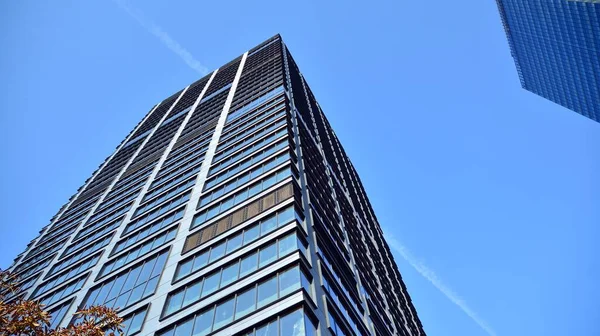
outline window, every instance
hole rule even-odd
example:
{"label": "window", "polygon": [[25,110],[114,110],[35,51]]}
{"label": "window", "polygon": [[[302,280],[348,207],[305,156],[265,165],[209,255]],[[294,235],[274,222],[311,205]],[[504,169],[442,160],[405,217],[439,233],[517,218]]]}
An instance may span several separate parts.
{"label": "window", "polygon": [[[128,224],[125,229],[123,235],[125,235],[143,226],[167,212],[182,204],[183,204],[189,200],[190,194],[186,193],[164,204],[152,211],[147,214],[140,217]],[[155,222],[152,226],[169,221],[169,217],[165,217],[160,221]],[[172,214],[173,217],[180,213],[183,217],[183,209],[180,210]],[[169,224],[163,224],[159,227],[163,227]],[[177,219],[171,219],[170,222],[171,223]],[[178,219],[182,217],[176,218]]]}
{"label": "window", "polygon": [[281,326],[281,330],[285,331],[286,335],[293,336],[301,336],[305,335],[305,328],[303,312],[298,310],[280,319]]}
{"label": "window", "polygon": [[130,336],[137,333],[141,331],[147,312],[148,307],[147,306],[142,309],[137,311],[130,315],[124,318],[123,322],[123,326],[122,330],[123,330],[122,336]]}
{"label": "window", "polygon": [[288,144],[287,140],[282,140],[275,144],[255,153],[248,158],[249,151],[244,151],[240,153],[225,159],[218,163],[213,165],[209,173],[209,177],[216,173],[236,163],[230,170],[234,170],[234,172],[227,172],[230,176],[237,172],[248,167],[253,164],[258,162],[263,159],[273,154],[282,149],[287,148]]}
{"label": "window", "polygon": [[242,317],[256,309],[256,288],[252,287],[252,288],[241,294],[237,297],[235,317],[237,319]]}
{"label": "window", "polygon": [[142,256],[151,251],[162,246],[163,244],[172,240],[175,238],[177,232],[177,228],[173,228],[155,237],[155,238],[120,256],[119,257],[108,262],[104,265],[99,274],[100,277],[105,275],[113,271],[130,262],[138,259],[138,257]]}
{"label": "window", "polygon": [[193,327],[193,320],[189,320],[182,324],[177,326],[177,328],[175,330],[174,336],[179,336],[190,335],[192,331]]}
{"label": "window", "polygon": [[252,329],[244,333],[244,336],[314,336],[316,333],[316,329],[310,318],[306,314],[302,308],[286,315],[279,317],[268,323]]}
{"label": "window", "polygon": [[[195,218],[192,225],[192,228],[200,225],[210,219],[228,210],[232,207],[240,203],[262,191],[267,189],[279,182],[292,175],[292,171],[291,168],[287,167],[273,174],[255,182],[255,183],[238,191],[234,194],[218,202],[214,205],[200,212]],[[199,202],[198,207],[201,207],[220,197],[220,190],[217,190],[202,197]]]}
{"label": "window", "polygon": [[58,307],[50,312],[50,321],[49,319],[50,324],[50,328],[55,329],[57,328],[63,319],[71,305],[72,304],[72,300],[65,303],[63,304]]}
{"label": "window", "polygon": [[201,295],[202,282],[200,281],[186,288],[185,292],[185,296],[182,305],[185,306],[189,305],[193,302],[198,301]]}
{"label": "window", "polygon": [[256,335],[259,336],[278,336],[279,332],[278,331],[278,323],[279,322],[275,321],[265,325],[259,329],[256,330]]}
{"label": "window", "polygon": [[[183,254],[229,230],[224,231],[221,229],[225,226],[232,229],[250,219],[263,213],[268,211],[279,204],[288,200],[294,195],[294,184],[290,182],[252,202],[240,208],[219,220],[212,223],[193,233],[187,237],[183,249]],[[201,212],[199,217],[196,216],[195,221],[201,219],[203,212]],[[298,216],[300,222],[302,217]],[[284,224],[278,221],[279,225]],[[207,210],[211,212],[212,208]]]}
{"label": "window", "polygon": [[211,250],[209,261],[209,263],[211,263],[218,259],[219,259],[224,256],[225,252],[225,243],[221,243],[213,248]]}
{"label": "window", "polygon": [[[280,298],[285,294],[278,292],[277,285],[278,279],[285,274],[291,275],[297,275],[296,283],[300,282],[299,276],[300,274],[299,265],[274,276],[269,280],[258,285],[253,285],[237,294],[233,294],[217,304],[213,304],[203,310],[172,325],[156,334],[160,336],[201,336],[225,327],[232,322],[243,318],[266,304]],[[311,336],[315,334],[315,327],[301,309],[276,319],[266,324],[253,329],[243,335],[303,336],[307,335]]]}
{"label": "window", "polygon": [[228,254],[236,250],[242,246],[242,233],[239,234],[227,240],[227,249],[226,253]]}
{"label": "window", "polygon": [[220,286],[223,287],[237,280],[238,276],[239,264],[235,263],[223,269],[222,273],[222,277]]}
{"label": "window", "polygon": [[[210,262],[217,260],[217,256],[221,256],[226,255],[236,250],[241,247],[251,243],[262,235],[268,234],[271,230],[286,224],[291,220],[299,217],[295,212],[293,207],[289,207],[274,214],[266,218],[233,237],[228,239],[219,245],[212,248],[217,251],[212,253]],[[204,250],[180,263],[180,265],[174,280],[180,279],[185,276],[200,269],[208,264],[208,257],[211,250]],[[226,244],[226,252],[223,254],[220,253],[223,244]],[[263,222],[274,222],[275,224],[262,225]],[[260,226],[264,227],[262,233],[260,231]]]}
{"label": "window", "polygon": [[279,279],[279,286],[280,296],[284,296],[292,292],[301,287],[301,283],[300,272],[298,268],[292,268],[280,274]]}
{"label": "window", "polygon": [[[112,237],[112,235],[98,241],[92,245],[62,260],[54,266],[50,271],[47,277],[54,275],[68,267],[74,264],[87,257],[94,252],[100,249],[109,244]],[[22,279],[26,276],[21,275]]]}
{"label": "window", "polygon": [[215,315],[214,329],[217,329],[233,321],[234,311],[234,305],[235,299],[231,299],[216,306]]}
{"label": "window", "polygon": [[[222,288],[255,271],[258,269],[259,255],[261,261],[260,268],[292,252],[286,249],[285,254],[278,254],[278,241],[275,242],[248,254],[239,259],[235,260],[207,275],[171,293],[167,301],[165,313],[167,315],[188,305],[201,299],[200,298],[211,294],[220,288]],[[287,291],[284,295],[300,287],[299,286],[293,287],[290,279],[299,279],[297,274],[286,274],[282,274],[281,287]],[[300,240],[297,237],[295,232],[279,239],[279,241],[288,241],[291,237],[296,243],[294,249],[297,250],[299,246],[303,246]],[[190,265],[190,261],[184,263],[186,269]],[[310,293],[310,287],[306,289]],[[185,299],[183,299],[185,293]]]}
{"label": "window", "polygon": [[69,284],[61,287],[45,297],[39,301],[46,306],[53,304],[66,297],[81,289],[83,286],[89,274],[86,274],[78,279],[69,283]]}
{"label": "window", "polygon": [[193,336],[201,336],[206,335],[212,330],[212,326],[214,311],[213,307],[210,309],[200,314],[195,318],[195,324],[193,334]]}
{"label": "window", "polygon": [[276,244],[274,243],[260,250],[259,259],[259,267],[262,267],[268,264],[277,259],[277,253]]}
{"label": "window", "polygon": [[240,277],[242,277],[256,270],[258,266],[258,254],[259,253],[255,252],[245,257],[241,260],[240,271]]}
{"label": "window", "polygon": [[202,293],[202,296],[206,296],[212,293],[218,289],[219,283],[220,273],[216,273],[212,275],[205,279],[204,285]]}
{"label": "window", "polygon": [[78,264],[70,268],[68,272],[63,273],[62,275],[51,280],[47,281],[39,286],[34,293],[33,297],[39,296],[59,286],[94,266],[98,261],[100,257],[100,254],[98,254],[93,257]]}
{"label": "window", "polygon": [[110,308],[123,308],[137,302],[143,298],[154,293],[167,258],[168,250],[163,252],[148,259],[142,263],[129,269],[113,278],[106,281],[92,289],[91,289],[81,306],[100,305],[104,305]]}
{"label": "window", "polygon": [[[125,238],[118,242],[112,253],[115,254],[157,232],[161,229],[166,227],[174,223],[183,217],[184,212],[184,208],[172,213],[158,220],[126,238]],[[127,234],[133,230],[127,231],[129,227],[127,227],[123,235]],[[139,228],[138,224],[134,224],[134,228]]]}
{"label": "window", "polygon": [[262,283],[258,287],[258,300],[257,304],[259,308],[268,304],[272,302],[277,299],[277,279],[278,278],[274,277]]}

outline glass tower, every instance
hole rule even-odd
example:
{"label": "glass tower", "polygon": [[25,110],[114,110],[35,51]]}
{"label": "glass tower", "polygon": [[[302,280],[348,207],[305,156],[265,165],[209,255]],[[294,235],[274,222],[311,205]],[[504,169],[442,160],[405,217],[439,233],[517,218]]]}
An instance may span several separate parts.
{"label": "glass tower", "polygon": [[600,1],[596,0],[497,0],[498,6],[522,87],[527,90],[596,121],[600,121]]}
{"label": "glass tower", "polygon": [[95,303],[117,308],[126,321],[126,335],[188,336],[209,335],[426,335],[356,172],[279,34],[275,36],[154,106],[105,161],[17,258],[10,269],[21,277],[22,296],[42,301],[52,315],[52,326],[64,326],[72,322],[72,313]]}

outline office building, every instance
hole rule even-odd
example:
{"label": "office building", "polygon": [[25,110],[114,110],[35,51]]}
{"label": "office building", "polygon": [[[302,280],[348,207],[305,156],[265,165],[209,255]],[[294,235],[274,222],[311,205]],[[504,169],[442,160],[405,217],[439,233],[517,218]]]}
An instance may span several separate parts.
{"label": "office building", "polygon": [[52,314],[52,326],[66,326],[79,308],[95,304],[118,308],[125,321],[127,335],[187,336],[196,335],[425,335],[423,329],[357,173],[279,34],[155,105],[117,148],[18,257],[10,269],[21,277],[22,295],[43,302]]}
{"label": "office building", "polygon": [[508,40],[511,53],[516,65],[517,71],[522,87],[527,90],[596,121],[600,121],[600,1],[594,0],[496,0]]}

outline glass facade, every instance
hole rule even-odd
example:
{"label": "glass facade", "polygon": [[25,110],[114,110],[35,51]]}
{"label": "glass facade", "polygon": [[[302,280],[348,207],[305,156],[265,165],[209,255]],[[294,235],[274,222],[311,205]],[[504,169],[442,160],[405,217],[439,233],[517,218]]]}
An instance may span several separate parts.
{"label": "glass facade", "polygon": [[600,2],[589,0],[497,0],[498,5],[511,50],[523,88],[596,121],[600,121]]}
{"label": "glass facade", "polygon": [[346,335],[404,335],[417,336],[425,334],[359,178],[283,41],[277,35],[156,105],[39,234],[16,260],[10,269],[22,278],[21,294],[48,304],[53,327],[73,323],[73,312],[95,303],[115,308],[124,319],[126,335],[253,335],[257,336]]}

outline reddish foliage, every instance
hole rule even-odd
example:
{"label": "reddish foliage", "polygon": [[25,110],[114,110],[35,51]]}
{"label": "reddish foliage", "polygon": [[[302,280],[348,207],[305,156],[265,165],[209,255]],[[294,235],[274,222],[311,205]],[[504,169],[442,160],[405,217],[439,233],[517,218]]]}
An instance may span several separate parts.
{"label": "reddish foliage", "polygon": [[15,294],[19,291],[18,280],[14,275],[7,271],[0,270],[0,335],[62,336],[104,336],[107,330],[111,336],[122,334],[121,326],[123,319],[119,317],[114,309],[108,308],[101,306],[94,306],[83,309],[75,314],[79,322],[64,328],[58,328],[54,329],[50,328],[50,320],[51,316],[44,309],[43,305],[36,301],[22,299],[18,298],[11,300],[6,299],[8,294]]}

